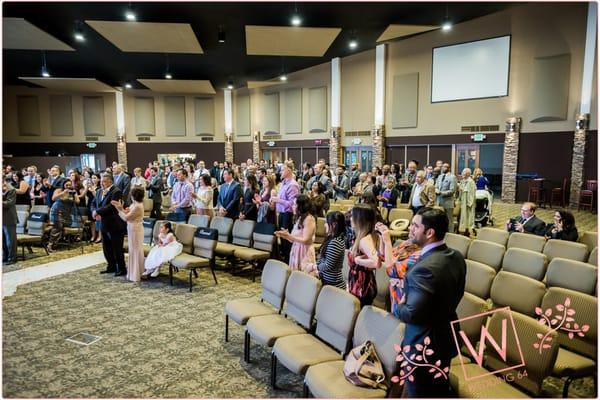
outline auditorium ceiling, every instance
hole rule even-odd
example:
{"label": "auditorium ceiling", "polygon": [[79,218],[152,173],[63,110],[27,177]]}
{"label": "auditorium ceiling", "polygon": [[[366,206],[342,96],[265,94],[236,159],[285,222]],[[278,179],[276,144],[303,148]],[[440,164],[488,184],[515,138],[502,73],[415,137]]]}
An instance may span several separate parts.
{"label": "auditorium ceiling", "polygon": [[[37,87],[35,79],[23,80],[18,77],[40,77],[44,61],[51,78],[93,78],[111,87],[123,87],[127,83],[138,89],[148,88],[142,82],[153,82],[156,87],[168,87],[155,82],[164,79],[167,72],[175,80],[209,81],[216,90],[224,89],[230,82],[236,89],[247,85],[264,86],[286,74],[375,47],[379,42],[399,40],[439,28],[446,18],[455,24],[502,10],[516,3],[342,2],[281,3],[271,2],[253,3],[171,2],[125,3],[103,2],[3,2],[3,85],[24,85]],[[290,20],[295,14],[302,20],[299,26],[293,27]],[[136,21],[128,21],[125,16],[127,10],[135,13]],[[75,40],[75,33],[82,34],[84,41]],[[349,42],[356,39],[356,48],[350,48]]]}

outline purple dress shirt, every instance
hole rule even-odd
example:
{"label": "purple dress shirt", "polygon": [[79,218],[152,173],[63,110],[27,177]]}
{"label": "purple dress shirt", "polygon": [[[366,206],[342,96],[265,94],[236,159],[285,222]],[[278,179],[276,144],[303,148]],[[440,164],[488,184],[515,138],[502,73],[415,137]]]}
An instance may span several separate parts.
{"label": "purple dress shirt", "polygon": [[280,201],[276,203],[276,210],[278,213],[287,212],[293,212],[293,205],[300,192],[299,185],[294,179],[290,178],[291,179],[284,179],[281,184],[278,194]]}
{"label": "purple dress shirt", "polygon": [[186,208],[192,206],[192,200],[191,193],[194,192],[194,186],[187,180],[183,182],[177,181],[174,185],[171,199],[172,203],[176,203],[178,208]]}

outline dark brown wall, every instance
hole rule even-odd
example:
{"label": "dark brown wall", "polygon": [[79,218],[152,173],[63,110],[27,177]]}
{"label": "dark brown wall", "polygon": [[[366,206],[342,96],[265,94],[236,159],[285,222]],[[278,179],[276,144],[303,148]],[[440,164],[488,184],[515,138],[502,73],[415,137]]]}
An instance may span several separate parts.
{"label": "dark brown wall", "polygon": [[20,156],[47,157],[45,153],[46,151],[50,152],[49,156],[56,156],[60,153],[66,153],[67,156],[80,156],[80,154],[105,154],[107,164],[117,160],[117,143],[97,143],[97,147],[93,149],[86,147],[86,142],[66,143],[4,143],[3,145],[3,154],[9,154],[16,157]]}
{"label": "dark brown wall", "polygon": [[452,152],[452,145],[442,145],[440,146],[430,146],[429,150],[430,154],[429,159],[429,163],[435,166],[435,162],[438,160],[442,160],[444,162],[451,164]]}
{"label": "dark brown wall", "polygon": [[207,166],[212,166],[214,161],[224,161],[224,143],[179,143],[127,143],[128,168],[131,170],[136,167],[146,167],[148,162],[158,159],[156,154],[174,153],[196,153],[196,161],[204,160]]}
{"label": "dark brown wall", "polygon": [[[263,150],[276,149],[287,149],[288,153],[288,157],[291,157],[294,161],[297,168],[300,164],[300,152],[302,148],[302,163],[307,162],[314,164],[320,159],[324,159],[329,162],[328,140],[322,140],[320,145],[316,145],[314,140],[298,140],[290,141],[274,140],[275,144],[273,147],[268,146],[266,141],[260,141],[260,147],[261,153]],[[317,154],[317,148],[318,150],[318,157]]]}
{"label": "dark brown wall", "polygon": [[[385,142],[386,146],[413,145],[444,145],[472,143],[471,134],[461,134],[459,135],[438,135],[416,136],[390,137],[386,137]],[[483,143],[504,143],[504,133],[490,133],[486,135],[486,139]]]}
{"label": "dark brown wall", "polygon": [[[521,132],[520,136],[518,166],[518,174],[538,174],[540,178],[545,178],[544,187],[549,192],[552,188],[561,186],[564,177],[570,179],[573,143],[573,132],[531,133]],[[517,181],[517,201],[527,201],[527,180],[522,179]]]}
{"label": "dark brown wall", "polygon": [[61,167],[62,171],[66,173],[70,168],[77,168],[81,170],[80,156],[52,157],[30,157],[21,156],[19,157],[4,157],[4,163],[12,166],[16,171],[29,166],[35,165],[40,173],[45,176],[48,176],[47,170],[56,164]]}
{"label": "dark brown wall", "polygon": [[598,148],[598,131],[591,131],[587,133],[586,150],[586,154],[584,172],[584,180],[597,180],[598,160],[597,152]]}
{"label": "dark brown wall", "polygon": [[252,142],[241,142],[235,143],[234,141],[233,145],[234,157],[234,162],[238,164],[245,162],[249,159],[252,159]]}

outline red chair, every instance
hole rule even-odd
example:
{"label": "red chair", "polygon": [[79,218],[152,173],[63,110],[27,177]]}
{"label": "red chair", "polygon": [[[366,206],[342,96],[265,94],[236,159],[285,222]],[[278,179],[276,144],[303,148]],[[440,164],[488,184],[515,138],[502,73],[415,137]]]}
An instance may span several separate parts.
{"label": "red chair", "polygon": [[538,178],[536,179],[532,179],[528,180],[528,196],[527,201],[532,202],[536,204],[541,207],[545,202],[545,190],[543,187],[544,178]]}
{"label": "red chair", "polygon": [[586,180],[586,189],[580,191],[580,196],[578,206],[579,211],[582,207],[586,208],[589,207],[590,211],[593,211],[595,208],[595,199],[597,191],[598,185],[597,180]]}
{"label": "red chair", "polygon": [[555,202],[559,203],[561,208],[564,208],[566,203],[566,194],[568,181],[567,177],[563,179],[562,187],[557,188],[553,188],[551,191],[550,204],[551,209],[553,207],[553,203]]}

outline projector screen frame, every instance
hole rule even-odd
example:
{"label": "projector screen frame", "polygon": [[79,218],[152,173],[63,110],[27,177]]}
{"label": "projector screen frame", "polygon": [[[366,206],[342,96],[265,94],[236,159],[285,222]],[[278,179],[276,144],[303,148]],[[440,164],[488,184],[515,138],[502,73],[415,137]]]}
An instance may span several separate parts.
{"label": "projector screen frame", "polygon": [[[486,99],[508,97],[510,94],[510,81],[512,46],[512,33],[506,33],[508,34],[499,35],[480,39],[461,42],[440,46],[432,47],[431,54],[430,94],[430,104],[434,104],[452,102],[463,101],[482,100]],[[503,38],[508,36],[509,40],[508,65],[506,95],[496,96],[478,97],[459,99],[433,101],[433,68],[434,50],[441,48],[454,46],[471,43],[500,38]]]}

